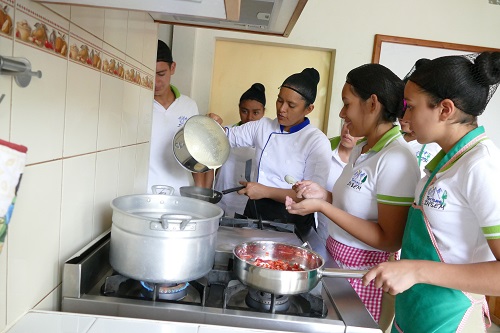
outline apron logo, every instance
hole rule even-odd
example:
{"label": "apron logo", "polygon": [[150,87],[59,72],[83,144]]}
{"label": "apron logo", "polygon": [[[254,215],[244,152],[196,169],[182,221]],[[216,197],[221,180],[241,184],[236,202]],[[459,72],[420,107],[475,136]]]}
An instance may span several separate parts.
{"label": "apron logo", "polygon": [[367,173],[366,173],[361,170],[357,170],[354,174],[348,184],[346,185],[356,190],[360,191],[363,183],[367,180]]}
{"label": "apron logo", "polygon": [[424,204],[424,205],[432,208],[444,210],[446,204],[445,202],[447,198],[447,191],[440,188],[438,188],[434,186],[431,186],[427,192],[426,197]]}
{"label": "apron logo", "polygon": [[188,119],[188,117],[186,116],[179,116],[178,119],[179,122],[177,127],[182,127]]}

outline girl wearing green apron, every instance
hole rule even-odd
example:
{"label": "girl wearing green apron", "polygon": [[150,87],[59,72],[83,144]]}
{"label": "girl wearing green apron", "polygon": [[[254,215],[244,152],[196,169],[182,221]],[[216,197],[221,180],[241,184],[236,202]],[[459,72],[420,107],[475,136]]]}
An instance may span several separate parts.
{"label": "girl wearing green apron", "polygon": [[486,137],[483,127],[477,125],[477,116],[482,113],[500,81],[500,52],[486,52],[479,55],[442,57],[432,60],[419,60],[410,75],[405,88],[405,96],[408,106],[405,116],[420,143],[437,142],[443,150],[426,166],[428,175],[421,180],[417,186],[414,204],[409,213],[404,234],[400,261],[378,265],[363,277],[364,284],[374,281],[376,286],[396,296],[395,318],[392,332],[485,332],[487,325],[484,319],[489,317],[487,306],[483,295],[500,295],[500,285],[495,283],[500,275],[500,191],[498,179],[500,174],[500,150]]}

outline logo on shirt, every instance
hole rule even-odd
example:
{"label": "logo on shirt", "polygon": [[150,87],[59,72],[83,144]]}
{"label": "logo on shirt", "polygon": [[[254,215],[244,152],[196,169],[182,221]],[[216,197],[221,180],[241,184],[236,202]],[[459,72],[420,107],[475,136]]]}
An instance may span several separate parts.
{"label": "logo on shirt", "polygon": [[353,175],[351,179],[348,183],[347,186],[348,186],[356,190],[360,191],[363,183],[367,180],[367,173],[362,171],[363,170],[357,170]]}
{"label": "logo on shirt", "polygon": [[188,117],[186,116],[179,116],[178,119],[178,127],[182,127],[186,122],[188,119]]}
{"label": "logo on shirt", "polygon": [[[420,158],[421,162],[428,163],[431,158],[431,153],[427,151],[423,151],[420,155]],[[417,160],[419,156],[419,154],[421,152],[417,152],[416,154]]]}
{"label": "logo on shirt", "polygon": [[440,188],[435,187],[437,186],[433,186],[427,191],[426,196],[426,198],[424,202],[424,205],[432,208],[444,210],[446,203],[447,195],[447,191]]}

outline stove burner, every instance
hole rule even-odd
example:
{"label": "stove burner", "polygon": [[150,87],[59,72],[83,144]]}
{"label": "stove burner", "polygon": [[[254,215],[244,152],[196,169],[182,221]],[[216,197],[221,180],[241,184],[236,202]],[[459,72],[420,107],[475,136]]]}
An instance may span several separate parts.
{"label": "stove burner", "polygon": [[187,294],[187,288],[189,284],[188,282],[177,284],[155,284],[142,281],[140,283],[146,290],[150,292],[154,292],[156,287],[159,299],[168,300],[180,300],[184,298]]}
{"label": "stove burner", "polygon": [[287,311],[290,307],[289,297],[285,295],[275,295],[270,293],[264,292],[249,288],[247,295],[245,299],[246,304],[251,308],[261,311],[270,311],[274,314],[274,311],[278,311],[282,312]]}

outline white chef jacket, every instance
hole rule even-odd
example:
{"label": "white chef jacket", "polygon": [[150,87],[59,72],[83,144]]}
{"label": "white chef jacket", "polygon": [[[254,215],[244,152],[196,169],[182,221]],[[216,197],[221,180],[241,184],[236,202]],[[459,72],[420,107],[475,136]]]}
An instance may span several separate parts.
{"label": "white chef jacket", "polygon": [[297,180],[312,180],[325,188],[329,173],[331,152],[330,142],[325,134],[310,124],[308,117],[300,124],[292,127],[289,132],[285,132],[277,119],[272,120],[265,117],[257,121],[252,121],[237,127],[226,127],[226,131],[231,147],[255,147],[255,156],[253,170],[256,178],[254,181],[267,186],[279,188],[292,188],[284,179],[285,175],[291,175]]}
{"label": "white chef jacket", "polygon": [[[252,147],[236,147],[231,148],[229,156],[227,160],[217,172],[215,183],[215,190],[220,191],[240,186],[239,181],[245,181],[245,168],[247,160],[253,160],[255,155],[255,149]],[[234,213],[243,214],[248,198],[246,195],[241,195],[235,192],[224,194],[217,205],[224,210],[225,216],[234,217]]]}

